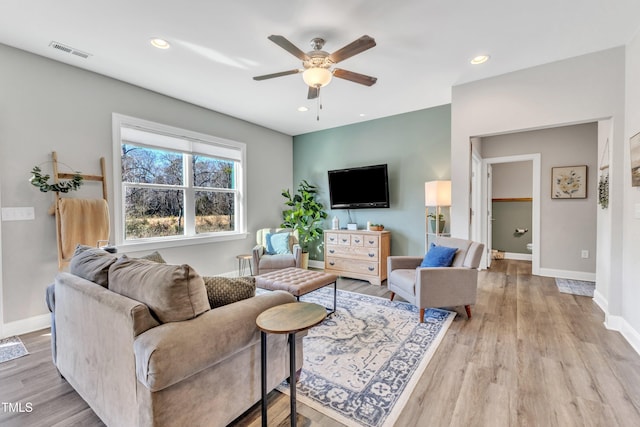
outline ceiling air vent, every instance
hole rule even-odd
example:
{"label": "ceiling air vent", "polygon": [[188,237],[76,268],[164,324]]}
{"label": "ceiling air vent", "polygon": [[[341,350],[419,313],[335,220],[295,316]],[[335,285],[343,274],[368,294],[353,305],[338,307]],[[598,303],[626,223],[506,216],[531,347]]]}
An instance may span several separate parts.
{"label": "ceiling air vent", "polygon": [[59,43],[55,41],[51,41],[53,42],[50,42],[49,46],[53,48],[61,51],[67,53],[86,59],[90,56],[92,56],[91,54],[84,52],[66,45]]}

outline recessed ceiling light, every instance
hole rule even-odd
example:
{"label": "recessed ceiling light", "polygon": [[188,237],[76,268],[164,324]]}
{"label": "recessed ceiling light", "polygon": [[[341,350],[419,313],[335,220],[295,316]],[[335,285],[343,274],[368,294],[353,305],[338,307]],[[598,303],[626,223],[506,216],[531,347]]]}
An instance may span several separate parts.
{"label": "recessed ceiling light", "polygon": [[478,55],[471,60],[470,63],[474,65],[478,65],[483,63],[489,60],[490,56],[488,55]]}
{"label": "recessed ceiling light", "polygon": [[364,117],[367,115],[364,113],[360,113],[359,115],[360,117]]}
{"label": "recessed ceiling light", "polygon": [[302,107],[298,107],[297,110],[300,112],[304,112],[308,111],[308,108],[304,106],[300,106]]}
{"label": "recessed ceiling light", "polygon": [[151,38],[150,43],[155,47],[161,49],[166,49],[170,48],[170,43],[167,41],[163,39],[159,38]]}

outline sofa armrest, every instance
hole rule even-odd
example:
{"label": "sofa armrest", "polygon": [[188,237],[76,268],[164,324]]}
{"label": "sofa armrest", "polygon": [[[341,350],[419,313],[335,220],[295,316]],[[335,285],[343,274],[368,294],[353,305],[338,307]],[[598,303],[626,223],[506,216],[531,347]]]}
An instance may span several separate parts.
{"label": "sofa armrest", "polygon": [[255,245],[252,250],[252,255],[255,275],[259,271],[258,268],[260,260],[263,254],[264,256],[265,248],[261,245]]}
{"label": "sofa armrest", "polygon": [[427,306],[438,307],[475,304],[477,293],[477,270],[463,267],[435,267],[433,268],[418,268],[416,271],[416,303],[423,307]]}
{"label": "sofa armrest", "polygon": [[136,359],[136,372],[139,382],[152,391],[158,391],[177,383],[229,357],[241,350],[259,342],[260,334],[256,324],[256,319],[260,313],[271,307],[296,301],[292,295],[283,291],[273,291],[208,311],[197,317],[186,321],[166,323],[141,334],[134,343]]}
{"label": "sofa armrest", "polygon": [[413,269],[417,268],[421,263],[424,257],[410,256],[389,256],[387,259],[387,270],[389,275],[393,270],[400,269]]}

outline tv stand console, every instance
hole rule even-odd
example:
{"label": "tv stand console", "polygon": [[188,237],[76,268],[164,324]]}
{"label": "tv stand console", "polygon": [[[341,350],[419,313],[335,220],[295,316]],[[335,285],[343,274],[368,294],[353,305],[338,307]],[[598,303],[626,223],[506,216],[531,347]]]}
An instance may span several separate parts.
{"label": "tv stand console", "polygon": [[372,284],[380,286],[387,277],[387,258],[390,254],[390,231],[344,230],[324,230],[324,239],[325,255],[324,253],[325,272],[341,276],[369,281]]}

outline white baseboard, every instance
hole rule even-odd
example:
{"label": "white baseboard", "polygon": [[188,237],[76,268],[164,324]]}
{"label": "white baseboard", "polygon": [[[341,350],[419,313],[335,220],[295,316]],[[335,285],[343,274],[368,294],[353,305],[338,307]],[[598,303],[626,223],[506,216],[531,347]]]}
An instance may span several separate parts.
{"label": "white baseboard", "polygon": [[561,270],[544,268],[540,268],[538,275],[542,276],[562,278],[575,280],[590,281],[595,282],[596,278],[596,274],[594,273],[575,271]]}
{"label": "white baseboard", "polygon": [[602,310],[605,314],[608,313],[608,302],[604,296],[597,290],[599,289],[595,289],[594,294],[593,300]]}
{"label": "white baseboard", "polygon": [[505,259],[518,260],[532,261],[532,254],[515,253],[505,252],[504,257]]}
{"label": "white baseboard", "polygon": [[605,317],[605,326],[608,329],[620,332],[621,334],[629,343],[638,354],[640,354],[640,333],[633,328],[624,318],[620,316],[616,316],[607,314]]}
{"label": "white baseboard", "polygon": [[2,333],[4,338],[27,333],[50,327],[51,325],[51,318],[49,313],[3,324]]}

